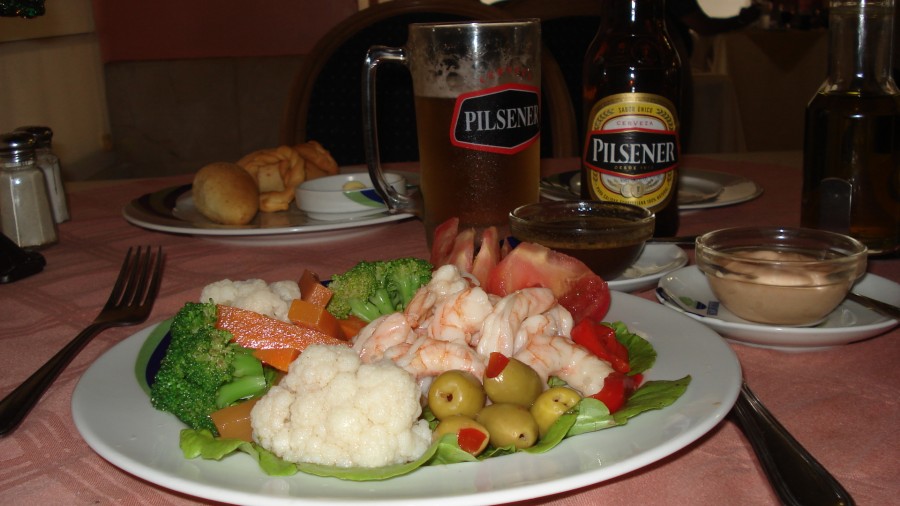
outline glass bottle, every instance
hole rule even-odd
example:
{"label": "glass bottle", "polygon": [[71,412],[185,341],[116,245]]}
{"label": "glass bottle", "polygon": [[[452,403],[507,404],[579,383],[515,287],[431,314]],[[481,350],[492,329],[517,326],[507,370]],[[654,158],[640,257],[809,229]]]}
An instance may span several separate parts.
{"label": "glass bottle", "polygon": [[804,170],[801,212],[801,226],[834,231],[852,236],[866,244],[871,254],[882,254],[900,250],[900,91],[891,76],[891,52],[894,9],[893,0],[832,0],[829,4],[829,62],[827,79],[807,105],[804,144]]}
{"label": "glass bottle", "polygon": [[37,165],[41,168],[44,174],[55,222],[61,223],[69,219],[65,190],[62,180],[59,159],[52,151],[51,147],[53,132],[48,126],[27,126],[16,128],[16,131],[25,131],[35,136],[35,152]]}
{"label": "glass bottle", "polygon": [[21,248],[37,248],[54,243],[57,239],[56,227],[49,202],[43,172],[36,165],[34,148],[35,140],[32,134],[25,132],[14,132],[0,135],[0,226],[4,235],[16,242]]}
{"label": "glass bottle", "polygon": [[681,105],[681,61],[666,28],[664,0],[603,0],[604,12],[597,34],[586,54],[584,66],[583,106],[586,120],[584,152],[582,158],[582,197],[591,200],[626,202],[648,208],[656,214],[655,236],[671,236],[677,233],[679,222],[677,200],[680,141],[678,112]]}

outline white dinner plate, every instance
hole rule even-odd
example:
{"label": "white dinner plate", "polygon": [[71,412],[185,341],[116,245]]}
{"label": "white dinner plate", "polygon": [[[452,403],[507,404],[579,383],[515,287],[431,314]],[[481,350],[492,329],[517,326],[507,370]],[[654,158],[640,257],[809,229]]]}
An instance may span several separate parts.
{"label": "white dinner plate", "polygon": [[688,257],[684,250],[673,244],[646,244],[637,260],[624,272],[616,278],[607,281],[609,288],[616,291],[627,292],[635,291],[650,287],[655,286],[660,278],[667,273],[684,266],[688,261]]}
{"label": "white dinner plate", "polygon": [[344,231],[399,221],[413,216],[405,213],[393,214],[386,212],[335,220],[319,220],[311,218],[293,203],[288,211],[269,213],[258,213],[252,222],[243,226],[230,226],[215,223],[203,216],[196,208],[193,201],[190,184],[167,188],[144,195],[132,201],[123,208],[123,215],[127,221],[139,227],[162,232],[200,236],[226,242],[265,246],[314,241],[333,237],[335,231]]}
{"label": "white dinner plate", "polygon": [[[680,167],[678,201],[680,210],[705,209],[732,205],[751,200],[762,194],[762,188],[751,180],[728,173],[687,167]],[[580,197],[580,171],[568,171],[541,179],[541,196],[549,200],[572,200]]]}
{"label": "white dinner plate", "polygon": [[356,482],[299,474],[289,477],[266,476],[251,457],[236,453],[221,461],[185,460],[178,447],[178,433],[184,426],[171,415],[154,410],[136,378],[136,356],[154,327],[146,328],[108,350],[83,374],[72,396],[73,419],[84,440],[103,458],[133,475],[166,488],[197,497],[230,503],[264,505],[476,505],[514,502],[572,490],[626,474],[663,459],[696,441],[723,420],[737,397],[741,381],[740,365],[733,351],[720,336],[703,325],[647,300],[621,293],[613,293],[609,319],[624,321],[631,329],[645,334],[659,355],[655,365],[645,376],[647,380],[678,379],[690,374],[693,379],[682,397],[666,409],[646,412],[630,420],[626,425],[569,438],[545,454],[519,453],[483,461],[421,468],[407,475],[378,482]]}
{"label": "white dinner plate", "polygon": [[[733,314],[716,300],[704,274],[695,265],[670,272],[660,279],[658,286],[677,298],[687,298],[708,306],[712,303],[719,305],[715,316],[702,316],[686,313],[690,317],[705,324],[731,340],[745,344],[794,352],[819,350],[846,344],[882,334],[898,324],[897,320],[886,317],[853,301],[845,300],[819,324],[809,327],[801,327],[769,325],[750,322]],[[865,275],[853,286],[853,291],[895,305],[900,305],[900,284],[870,273]],[[657,298],[666,306],[682,313],[682,309],[666,301],[657,292]]]}

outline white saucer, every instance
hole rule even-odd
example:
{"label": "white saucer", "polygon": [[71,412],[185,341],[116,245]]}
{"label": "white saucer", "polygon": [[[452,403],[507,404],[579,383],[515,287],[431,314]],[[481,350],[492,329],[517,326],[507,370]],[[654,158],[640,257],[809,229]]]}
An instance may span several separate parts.
{"label": "white saucer", "polygon": [[655,286],[660,278],[666,274],[687,264],[689,256],[679,247],[672,244],[646,244],[641,254],[632,266],[619,276],[612,280],[606,280],[610,289],[622,292],[631,292]]}
{"label": "white saucer", "polygon": [[[739,318],[722,305],[718,305],[718,313],[714,316],[701,316],[689,313],[684,314],[703,323],[729,339],[747,345],[764,347],[794,352],[820,350],[857,341],[882,334],[898,324],[896,319],[889,318],[846,299],[819,324],[811,327],[793,327],[759,324]],[[688,298],[706,305],[718,304],[704,275],[695,265],[673,271],[660,278],[658,286],[678,298]],[[873,274],[866,274],[853,286],[853,291],[895,305],[900,305],[900,284]],[[658,293],[657,298],[666,306],[680,312],[685,311],[665,301]]]}

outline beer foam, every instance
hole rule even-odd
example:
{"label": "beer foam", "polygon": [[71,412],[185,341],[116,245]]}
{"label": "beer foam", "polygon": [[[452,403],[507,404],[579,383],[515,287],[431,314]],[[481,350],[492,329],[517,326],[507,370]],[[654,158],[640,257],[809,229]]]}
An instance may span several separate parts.
{"label": "beer foam", "polygon": [[[471,51],[462,29],[455,24],[434,24],[412,29],[410,33],[410,41],[407,45],[415,95],[439,98],[454,98],[462,93],[512,83],[540,86],[540,47],[528,39],[531,32],[536,29],[524,24],[513,22],[496,23],[476,23],[480,46],[478,52]],[[511,38],[514,49],[509,49],[509,32],[491,29],[497,27],[506,28],[519,25]],[[448,42],[441,40],[443,34],[452,30],[452,36],[458,40]]]}

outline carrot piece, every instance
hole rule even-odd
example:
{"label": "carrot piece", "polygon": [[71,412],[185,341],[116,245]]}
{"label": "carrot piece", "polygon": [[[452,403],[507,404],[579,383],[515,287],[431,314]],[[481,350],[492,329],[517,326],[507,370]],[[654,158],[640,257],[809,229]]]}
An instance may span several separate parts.
{"label": "carrot piece", "polygon": [[243,440],[248,442],[252,442],[252,430],[250,413],[259,398],[254,398],[247,401],[215,411],[210,416],[221,438],[234,438]]}
{"label": "carrot piece", "polygon": [[346,346],[347,342],[317,330],[291,324],[256,312],[225,305],[217,305],[217,317],[216,328],[232,332],[234,342],[246,348],[255,349],[269,349],[292,348],[302,352],[308,346],[312,344],[339,345]]}
{"label": "carrot piece", "polygon": [[282,348],[280,349],[255,349],[252,353],[254,357],[274,368],[287,373],[290,365],[299,355],[301,351],[291,348]]}
{"label": "carrot piece", "polygon": [[324,307],[330,302],[333,292],[328,288],[322,284],[317,274],[305,268],[298,283],[301,291],[301,299],[317,306]]}
{"label": "carrot piece", "polygon": [[341,319],[338,320],[344,339],[350,340],[358,334],[361,329],[367,325],[365,321],[358,317],[350,314],[347,318]]}
{"label": "carrot piece", "polygon": [[310,302],[300,299],[294,299],[289,308],[287,316],[290,321],[296,325],[317,330],[334,337],[339,338],[343,336],[337,318],[327,311],[324,306],[317,306]]}

